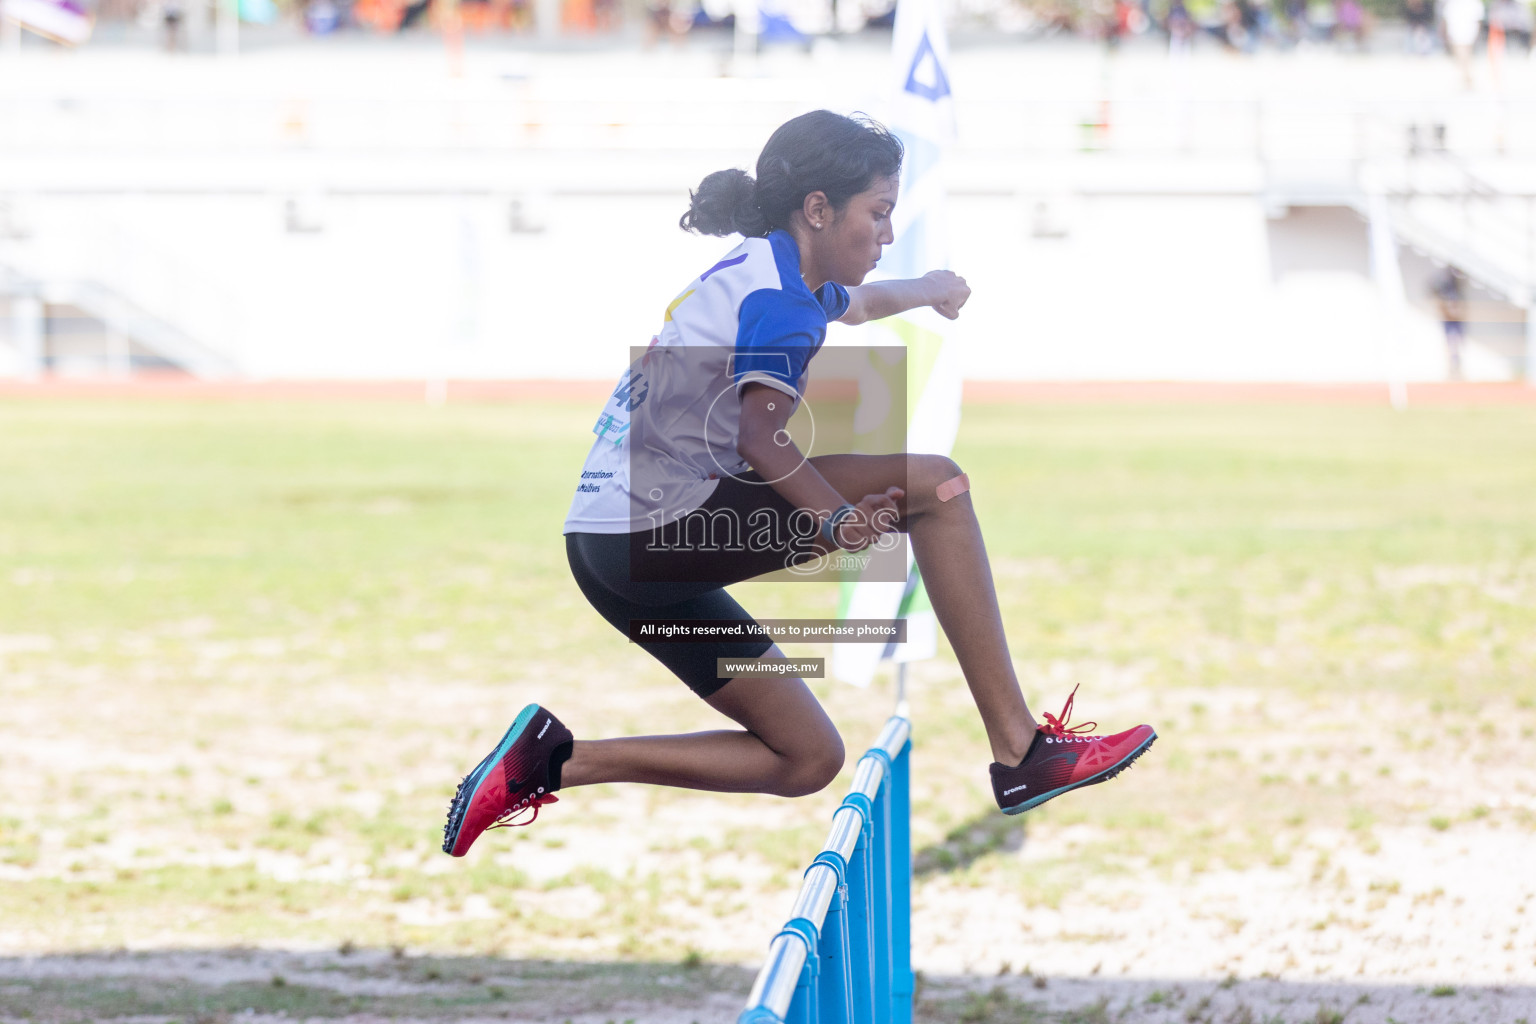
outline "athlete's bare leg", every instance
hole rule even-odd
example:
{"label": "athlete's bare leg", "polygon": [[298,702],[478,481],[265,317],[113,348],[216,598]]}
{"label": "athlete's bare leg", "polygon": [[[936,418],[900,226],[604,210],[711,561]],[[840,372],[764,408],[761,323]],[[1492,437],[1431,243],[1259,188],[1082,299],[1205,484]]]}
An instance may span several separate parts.
{"label": "athlete's bare leg", "polygon": [[[723,792],[758,792],[797,797],[821,790],[833,780],[844,763],[844,749],[838,733],[818,701],[800,678],[734,679],[705,700],[745,729],[576,742],[560,776],[562,788],[606,782],[635,782]],[[784,658],[776,646],[764,658]]]}
{"label": "athlete's bare leg", "polygon": [[[954,650],[985,726],[994,760],[1010,765],[1020,763],[1035,735],[1036,722],[1025,701],[1012,666],[984,543],[969,492],[940,501],[938,486],[960,474],[960,468],[947,457],[832,455],[812,458],[812,465],[851,503],[898,485],[906,491],[898,506],[902,516],[898,526],[908,534],[934,611]],[[824,788],[842,766],[845,752],[834,726],[801,679],[732,680],[707,701],[745,729],[576,742],[562,773],[562,787],[609,782],[639,782],[705,790],[800,795]],[[776,647],[767,656],[783,657]]]}
{"label": "athlete's bare leg", "polygon": [[937,488],[962,473],[960,467],[947,457],[927,455],[830,455],[811,458],[810,463],[850,504],[895,485],[906,491],[898,506],[903,518],[898,526],[908,534],[935,614],[952,646],[986,729],[995,761],[1015,765],[1025,756],[1035,735],[1036,722],[1026,704],[1013,669],[983,538],[968,491],[942,502]]}

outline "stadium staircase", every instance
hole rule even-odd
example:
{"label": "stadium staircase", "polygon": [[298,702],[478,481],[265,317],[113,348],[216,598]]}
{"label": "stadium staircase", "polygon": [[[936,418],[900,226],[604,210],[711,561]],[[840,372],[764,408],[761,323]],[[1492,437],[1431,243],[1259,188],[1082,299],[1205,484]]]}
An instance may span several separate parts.
{"label": "stadium staircase", "polygon": [[1536,162],[1491,155],[1476,161],[1447,147],[1444,123],[1419,123],[1410,117],[1393,117],[1379,111],[1360,120],[1355,139],[1327,159],[1287,159],[1286,154],[1261,153],[1265,169],[1264,201],[1268,209],[1279,211],[1292,206],[1349,207],[1368,223],[1380,217],[1396,242],[1441,265],[1455,266],[1474,285],[1495,298],[1525,312],[1524,342],[1504,354],[1528,380],[1536,381]]}
{"label": "stadium staircase", "polygon": [[1443,263],[1456,265],[1472,279],[1512,304],[1530,309],[1536,301],[1536,190],[1498,187],[1471,169],[1463,160],[1444,152],[1405,160],[1396,176],[1382,181],[1388,199],[1393,233],[1403,242]]}
{"label": "stadium staircase", "polygon": [[0,298],[5,299],[7,333],[18,352],[24,377],[43,372],[121,375],[145,371],[182,372],[198,378],[217,379],[236,376],[239,369],[236,361],[113,289],[95,281],[57,277],[39,279],[0,264]]}

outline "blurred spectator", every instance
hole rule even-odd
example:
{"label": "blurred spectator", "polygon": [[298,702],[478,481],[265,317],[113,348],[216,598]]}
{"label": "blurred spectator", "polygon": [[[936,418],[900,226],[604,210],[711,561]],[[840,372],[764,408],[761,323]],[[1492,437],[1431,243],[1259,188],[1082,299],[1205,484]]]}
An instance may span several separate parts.
{"label": "blurred spectator", "polygon": [[[734,32],[735,22],[734,3],[722,3],[715,0],[714,2],[699,5],[692,18],[690,28],[690,35],[702,31],[717,30],[724,33]],[[763,34],[762,30],[765,26],[767,15],[760,11],[759,36]]]}
{"label": "blurred spectator", "polygon": [[1335,0],[1335,39],[1349,38],[1356,50],[1365,49],[1366,29],[1366,13],[1360,0]]}
{"label": "blurred spectator", "polygon": [[1169,39],[1170,56],[1178,56],[1186,54],[1190,51],[1197,28],[1184,0],[1171,0],[1165,24]]}
{"label": "blurred spectator", "polygon": [[1506,40],[1511,43],[1518,42],[1529,55],[1532,48],[1533,17],[1531,9],[1524,0],[1493,0],[1489,8],[1488,17],[1490,33],[1496,30],[1501,31]]}
{"label": "blurred spectator", "polygon": [[388,32],[396,29],[403,14],[403,7],[392,0],[354,0],[351,13],[355,23],[361,27],[377,31]]}
{"label": "blurred spectator", "polygon": [[[1071,4],[1054,0],[1046,0],[1039,12],[1043,27],[1043,35],[1047,37],[1059,35],[1069,35],[1078,31],[1077,12]],[[874,20],[870,20],[872,26],[877,24]],[[891,13],[894,19],[894,6]]]}
{"label": "blurred spectator", "polygon": [[1287,25],[1287,35],[1290,42],[1294,45],[1310,37],[1310,27],[1308,17],[1306,0],[1285,0],[1284,12]]}
{"label": "blurred spectator", "polygon": [[163,42],[166,52],[173,53],[182,48],[181,29],[184,19],[184,10],[181,0],[163,0],[161,11],[163,30]]}
{"label": "blurred spectator", "polygon": [[1448,266],[1431,279],[1430,286],[1436,300],[1443,325],[1448,361],[1448,377],[1453,380],[1462,380],[1462,350],[1465,338],[1466,301],[1465,296],[1465,277],[1455,266]]}
{"label": "blurred spectator", "polygon": [[595,13],[593,0],[561,0],[561,24],[564,29],[580,32],[591,32],[595,27]]}
{"label": "blurred spectator", "polygon": [[[469,33],[477,33],[484,32],[496,26],[496,22],[499,12],[488,0],[461,0],[457,3],[458,31]],[[440,24],[439,28],[445,28],[450,32],[456,30],[449,26]]]}
{"label": "blurred spectator", "polygon": [[1480,34],[1484,13],[1482,0],[1443,0],[1440,14],[1447,46],[1461,71],[1465,87],[1470,90],[1473,86],[1471,58],[1472,52]]}
{"label": "blurred spectator", "polygon": [[320,35],[332,33],[341,25],[342,13],[339,7],[331,0],[308,0],[303,9],[303,22],[307,31],[313,34]]}
{"label": "blurred spectator", "polygon": [[1222,0],[1216,25],[1206,26],[1227,50],[1239,50],[1243,42],[1243,34],[1241,24],[1241,15],[1237,0]]}
{"label": "blurred spectator", "polygon": [[1229,31],[1229,44],[1234,48],[1250,54],[1256,50],[1259,39],[1259,21],[1258,8],[1254,0],[1234,0],[1233,7],[1234,17],[1229,23],[1229,28],[1236,31]]}
{"label": "blurred spectator", "polygon": [[1140,26],[1140,11],[1131,0],[1113,0],[1112,4],[1106,9],[1100,12],[1101,29],[1107,47],[1112,50],[1117,49],[1122,40],[1136,33]]}
{"label": "blurred spectator", "polygon": [[1278,37],[1277,26],[1277,20],[1270,0],[1253,0],[1254,14],[1254,34],[1257,41],[1273,41]]}
{"label": "blurred spectator", "polygon": [[404,32],[413,26],[424,17],[431,3],[431,0],[413,0],[404,6],[396,31]]}
{"label": "blurred spectator", "polygon": [[[865,28],[887,30],[894,28],[895,8],[894,3],[882,9],[874,9],[868,3],[864,4]],[[1042,35],[1054,35],[1059,31],[1052,21],[1053,12],[1048,6],[1043,6],[1031,13],[1042,27]]]}
{"label": "blurred spectator", "polygon": [[667,36],[675,47],[682,44],[693,22],[693,11],[672,0],[646,0],[646,30],[644,40],[644,47],[651,50],[663,35]]}
{"label": "blurred spectator", "polygon": [[1434,36],[1433,32],[1434,12],[1431,0],[1405,0],[1403,13],[1408,32],[1406,45],[1409,52],[1420,55],[1428,54],[1434,47]]}
{"label": "blurred spectator", "polygon": [[1333,41],[1337,20],[1336,10],[1331,0],[1312,0],[1307,9],[1307,20],[1312,38],[1322,41]]}

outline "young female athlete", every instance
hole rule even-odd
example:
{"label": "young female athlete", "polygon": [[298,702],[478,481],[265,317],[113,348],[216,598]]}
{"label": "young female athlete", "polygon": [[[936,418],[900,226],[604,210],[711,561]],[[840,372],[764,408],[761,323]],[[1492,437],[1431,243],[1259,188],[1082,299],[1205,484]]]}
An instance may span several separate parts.
{"label": "young female athlete", "polygon": [[[607,401],[565,525],[567,553],[577,585],[599,613],[628,637],[632,620],[754,621],[722,587],[843,550],[860,550],[893,530],[907,533],[935,613],[955,652],[988,734],[994,792],[1002,811],[1017,814],[1062,793],[1113,777],[1152,744],[1156,733],[1146,724],[1111,736],[1085,735],[1094,724],[1067,728],[1071,704],[1040,726],[1027,707],[1011,665],[983,540],[961,468],[944,456],[831,454],[806,458],[786,430],[830,321],[856,324],[926,305],[954,320],[970,294],[964,279],[941,269],[918,279],[862,283],[893,238],[891,223],[903,150],[897,138],[872,122],[818,110],[786,122],[771,137],[758,160],[756,179],[737,169],[710,174],[692,196],[680,226],[699,233],[746,238],[672,300],[660,332]],[[487,828],[529,823],[557,790],[604,782],[632,782],[710,790],[801,796],[828,786],[844,763],[844,747],[834,726],[801,678],[717,678],[717,659],[784,658],[771,641],[734,639],[711,643],[643,641],[638,644],[740,728],[690,734],[581,741],[537,703],[526,707],[494,750],[462,781],[450,807],[443,849],[460,857]]]}

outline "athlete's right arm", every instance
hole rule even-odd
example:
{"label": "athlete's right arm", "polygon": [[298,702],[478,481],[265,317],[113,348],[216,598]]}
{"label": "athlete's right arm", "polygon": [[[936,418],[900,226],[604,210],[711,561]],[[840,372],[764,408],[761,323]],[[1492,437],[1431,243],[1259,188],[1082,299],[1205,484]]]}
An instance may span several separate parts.
{"label": "athlete's right arm", "polygon": [[[806,459],[786,430],[794,405],[789,396],[765,384],[747,383],[742,391],[737,452],[776,492],[799,508],[813,510],[819,523],[843,504],[845,499]],[[837,529],[839,545],[849,550],[860,550],[882,533],[893,531],[898,512],[896,502],[904,493],[894,486],[882,494],[865,496],[854,505],[856,513],[841,522]]]}
{"label": "athlete's right arm", "polygon": [[920,278],[871,282],[849,288],[849,308],[838,318],[839,322],[854,325],[895,315],[921,306],[930,306],[947,319],[955,320],[971,293],[965,279],[947,270],[934,270]]}

